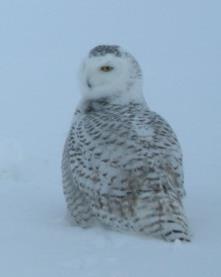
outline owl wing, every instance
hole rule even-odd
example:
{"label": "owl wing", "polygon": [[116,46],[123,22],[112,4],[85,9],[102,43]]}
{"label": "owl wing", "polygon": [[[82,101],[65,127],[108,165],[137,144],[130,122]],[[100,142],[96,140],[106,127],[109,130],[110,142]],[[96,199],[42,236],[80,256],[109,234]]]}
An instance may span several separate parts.
{"label": "owl wing", "polygon": [[154,131],[153,140],[153,148],[159,149],[158,150],[159,155],[156,156],[155,161],[156,166],[159,172],[161,172],[163,178],[162,182],[165,182],[169,188],[175,192],[179,197],[183,197],[185,194],[184,185],[183,162],[182,152],[181,147],[175,133],[169,124],[160,116],[152,111],[152,120],[151,125]]}
{"label": "owl wing", "polygon": [[[130,184],[127,190],[133,189],[139,183],[145,180],[149,181],[158,179],[158,184],[162,185],[169,191],[174,193],[179,197],[183,197],[185,193],[183,184],[184,182],[182,160],[182,153],[180,145],[174,132],[168,123],[160,116],[153,112],[144,110],[134,116],[131,122],[127,123],[118,121],[120,122],[115,123],[115,129],[108,136],[105,147],[99,149],[100,155],[96,156],[96,149],[92,155],[94,167],[103,168],[103,172],[107,173],[104,180],[98,171],[99,178],[102,182],[104,187],[108,186],[117,187],[124,182]],[[101,134],[101,139],[106,134]],[[108,152],[108,156],[104,154]]]}
{"label": "owl wing", "polygon": [[87,195],[83,192],[80,188],[81,177],[84,172],[83,158],[82,151],[77,142],[77,133],[73,125],[67,138],[64,146],[62,162],[62,170],[63,190],[69,213],[71,217],[73,223],[79,225],[83,227],[87,227],[93,224],[94,218],[91,209],[90,202]]}

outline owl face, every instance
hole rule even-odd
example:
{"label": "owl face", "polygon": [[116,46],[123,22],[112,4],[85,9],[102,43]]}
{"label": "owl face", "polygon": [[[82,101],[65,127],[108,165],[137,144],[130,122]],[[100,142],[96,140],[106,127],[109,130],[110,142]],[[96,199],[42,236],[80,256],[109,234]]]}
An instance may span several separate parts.
{"label": "owl face", "polygon": [[141,71],[139,66],[135,59],[129,54],[123,50],[118,46],[112,46],[102,45],[96,47],[90,51],[89,55],[82,64],[80,72],[81,82],[81,90],[84,97],[88,99],[94,99],[106,97],[110,96],[121,97],[127,98],[131,96],[131,89],[137,87],[138,83],[140,84],[141,80]]}

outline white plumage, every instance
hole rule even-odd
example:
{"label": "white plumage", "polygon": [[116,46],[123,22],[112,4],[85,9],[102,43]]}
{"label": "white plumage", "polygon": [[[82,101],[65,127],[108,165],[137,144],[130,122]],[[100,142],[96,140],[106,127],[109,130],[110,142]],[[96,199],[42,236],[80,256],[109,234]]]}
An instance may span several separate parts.
{"label": "white plumage", "polygon": [[63,176],[63,187],[68,209],[75,223],[83,227],[88,227],[99,222],[115,230],[135,232],[162,238],[171,241],[178,239],[188,241],[190,240],[189,230],[182,203],[182,199],[184,195],[183,180],[182,155],[179,143],[172,129],[164,119],[148,108],[142,93],[142,76],[140,67],[134,57],[118,46],[101,45],[92,49],[81,67],[81,84],[82,100],[77,109],[74,118],[64,149],[62,168]]}

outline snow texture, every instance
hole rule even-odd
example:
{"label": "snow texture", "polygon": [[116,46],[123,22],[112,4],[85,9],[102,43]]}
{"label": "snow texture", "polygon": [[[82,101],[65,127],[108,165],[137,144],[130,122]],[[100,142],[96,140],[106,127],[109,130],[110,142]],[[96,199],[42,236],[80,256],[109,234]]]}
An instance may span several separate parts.
{"label": "snow texture", "polygon": [[[217,277],[221,276],[220,260],[221,244],[221,169],[221,105],[220,84],[221,68],[220,1],[189,0],[185,1],[163,0],[152,1],[100,0],[89,1],[27,0],[2,0],[0,4],[0,127],[0,276],[9,277],[50,276],[105,277],[132,277],[191,276]],[[144,73],[145,96],[149,106],[167,119],[177,133],[183,149],[184,155],[186,198],[185,205],[194,237],[190,244],[183,244],[179,242],[172,244],[158,240],[112,232],[97,228],[84,230],[70,225],[65,217],[65,204],[62,192],[60,162],[64,139],[70,126],[72,114],[79,99],[77,79],[78,67],[82,59],[93,46],[104,44],[120,44],[130,51],[139,61]]]}

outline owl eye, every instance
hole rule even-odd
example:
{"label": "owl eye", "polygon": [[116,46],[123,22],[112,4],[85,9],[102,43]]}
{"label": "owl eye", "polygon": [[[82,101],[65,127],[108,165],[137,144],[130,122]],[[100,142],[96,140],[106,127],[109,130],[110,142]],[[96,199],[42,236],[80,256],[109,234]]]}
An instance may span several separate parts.
{"label": "owl eye", "polygon": [[107,72],[109,72],[113,70],[114,68],[111,66],[101,66],[100,69],[100,71]]}

